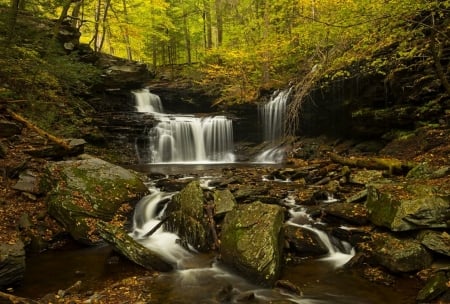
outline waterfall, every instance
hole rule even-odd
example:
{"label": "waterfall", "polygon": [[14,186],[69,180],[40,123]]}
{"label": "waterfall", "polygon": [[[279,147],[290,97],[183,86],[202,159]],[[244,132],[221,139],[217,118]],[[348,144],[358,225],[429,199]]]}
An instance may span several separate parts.
{"label": "waterfall", "polygon": [[205,117],[201,118],[190,115],[171,115],[162,113],[162,106],[159,96],[151,93],[146,89],[138,91],[133,91],[136,101],[136,110],[153,113],[155,118],[158,122],[152,129],[148,130],[147,139],[147,143],[142,147],[137,146],[137,150],[144,148],[150,151],[138,152],[139,162],[158,163],[205,163],[214,162],[227,163],[234,162],[234,157],[233,130],[232,121],[224,116]]}
{"label": "waterfall", "polygon": [[146,112],[159,113],[163,113],[163,109],[161,100],[159,96],[150,92],[148,89],[142,89],[140,90],[136,90],[131,92],[133,93],[135,100],[135,107],[138,113],[139,112]]}
{"label": "waterfall", "polygon": [[283,138],[285,134],[285,120],[287,108],[287,104],[291,89],[287,89],[289,90],[284,90],[275,92],[268,102],[263,105],[259,107],[260,116],[263,123],[263,135],[264,141],[272,142],[273,143]]}
{"label": "waterfall", "polygon": [[274,93],[268,102],[258,107],[259,114],[263,125],[263,140],[268,143],[270,147],[256,156],[254,161],[258,163],[279,163],[283,161],[285,152],[284,147],[280,147],[279,142],[285,137],[285,124],[288,101],[292,88],[284,90],[278,91]]}

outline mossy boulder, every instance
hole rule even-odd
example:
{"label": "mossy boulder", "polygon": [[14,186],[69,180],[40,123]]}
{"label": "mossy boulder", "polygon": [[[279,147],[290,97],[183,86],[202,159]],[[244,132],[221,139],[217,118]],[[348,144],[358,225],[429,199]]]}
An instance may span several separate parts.
{"label": "mossy boulder", "polygon": [[49,214],[59,221],[75,240],[88,244],[94,244],[100,241],[95,225],[98,219],[109,222],[114,219],[120,224],[124,223],[132,211],[135,203],[148,189],[136,173],[102,160],[84,155],[81,159],[49,163],[41,182],[49,192],[47,198]]}
{"label": "mossy boulder", "polygon": [[271,286],[280,277],[284,239],[282,231],[284,216],[283,208],[277,205],[264,204],[258,201],[250,204],[239,205],[233,210],[226,214],[222,227],[221,244],[220,252],[224,263],[234,268],[252,280],[258,283]]}
{"label": "mossy boulder", "polygon": [[221,216],[232,210],[236,204],[236,201],[232,193],[227,189],[223,189],[225,190],[215,190],[213,193],[214,202],[215,210],[215,215],[217,216]]}
{"label": "mossy boulder", "polygon": [[[450,191],[444,187],[434,186],[431,182],[428,184],[424,181],[408,180],[408,183],[395,183],[397,182],[372,184],[368,186],[368,193],[366,205],[368,212],[370,221],[377,226],[383,226],[395,231],[403,231],[427,228],[447,228],[450,223]],[[440,182],[435,185],[442,185]]]}
{"label": "mossy boulder", "polygon": [[193,181],[183,188],[180,192],[173,196],[171,204],[167,208],[168,219],[165,224],[165,228],[169,231],[177,233],[182,240],[186,241],[190,244],[197,250],[204,252],[212,248],[212,237],[209,227],[209,223],[205,213],[204,206],[206,204],[204,194],[199,182],[200,181]]}
{"label": "mossy boulder", "polygon": [[374,258],[377,263],[385,267],[395,273],[419,271],[430,266],[433,260],[432,255],[416,240],[405,238],[400,239],[388,233],[373,234],[372,253]]}

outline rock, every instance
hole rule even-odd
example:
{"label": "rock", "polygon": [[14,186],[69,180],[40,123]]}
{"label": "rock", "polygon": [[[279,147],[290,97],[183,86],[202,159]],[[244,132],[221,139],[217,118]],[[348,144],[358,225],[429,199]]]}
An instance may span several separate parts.
{"label": "rock", "polygon": [[14,185],[13,184],[12,188],[19,191],[26,192],[38,195],[43,193],[42,189],[40,187],[40,177],[35,173],[29,170],[26,170],[26,171],[20,174],[18,182]]}
{"label": "rock", "polygon": [[369,222],[366,208],[363,204],[353,203],[335,203],[326,205],[323,209],[326,215],[331,215],[338,218],[342,219],[349,223],[359,225],[364,225]]}
{"label": "rock", "polygon": [[417,238],[421,243],[423,245],[429,249],[435,252],[448,256],[450,256],[450,236],[446,231],[441,232],[429,230],[425,230],[420,232]]}
{"label": "rock", "polygon": [[71,138],[67,139],[70,149],[65,149],[59,145],[46,145],[42,147],[36,149],[28,150],[23,151],[32,156],[40,158],[61,159],[68,156],[76,156],[84,153],[84,147],[86,143],[85,139]]}
{"label": "rock", "polygon": [[110,55],[102,54],[96,63],[103,71],[102,78],[103,76],[102,87],[104,89],[137,89],[141,88],[152,79],[152,76],[148,69],[146,64],[128,60]]}
{"label": "rock", "polygon": [[15,240],[14,242],[6,244],[7,243],[0,243],[0,289],[8,287],[21,281],[23,278],[25,271],[25,255],[24,244],[19,240]]}
{"label": "rock", "polygon": [[216,215],[214,216],[220,216],[230,211],[235,207],[236,203],[236,201],[232,193],[227,189],[223,190],[215,190],[213,194],[214,200],[215,210],[214,214]]}
{"label": "rock", "polygon": [[41,183],[49,193],[46,199],[49,213],[65,227],[74,239],[86,244],[94,244],[100,241],[95,226],[97,220],[111,221],[115,216],[124,219],[128,218],[134,204],[148,190],[137,174],[125,169],[102,160],[84,155],[82,159],[49,163]]}
{"label": "rock", "polygon": [[7,138],[12,136],[15,135],[21,134],[22,126],[13,122],[10,122],[6,120],[0,119],[0,138]]}
{"label": "rock", "polygon": [[369,214],[369,218],[372,223],[378,226],[383,226],[395,231],[401,231],[412,230],[422,228],[447,228],[450,222],[450,190],[443,187],[437,188],[432,185],[428,185],[422,181],[413,182],[411,179],[407,184],[399,183],[372,184],[368,186],[368,195],[366,204]]}
{"label": "rock", "polygon": [[269,205],[258,202],[244,205],[239,205],[225,216],[222,227],[221,244],[220,252],[224,263],[233,267],[250,279],[265,285],[273,285],[280,275],[281,270],[283,238],[282,227],[284,219],[284,212],[282,207],[275,205]]}
{"label": "rock", "polygon": [[299,256],[319,256],[327,254],[329,251],[327,247],[321,240],[319,236],[313,231],[303,227],[296,226],[290,225],[286,225],[284,228],[285,240],[288,242],[290,251]]}
{"label": "rock", "polygon": [[97,224],[97,228],[101,237],[113,246],[115,250],[137,264],[143,266],[144,268],[162,271],[171,271],[174,267],[165,261],[156,253],[137,242],[123,229],[99,220]]}
{"label": "rock", "polygon": [[374,235],[373,251],[372,252],[375,259],[378,263],[395,273],[404,272],[409,272],[421,270],[430,266],[433,259],[431,255],[420,243],[415,240],[407,239],[400,239],[386,233]]}
{"label": "rock", "polygon": [[[431,301],[435,300],[442,294],[449,290],[448,284],[449,278],[444,271],[439,271],[432,277],[428,280],[423,288],[419,292],[416,299],[419,303],[430,303]],[[439,301],[435,303],[445,303]]]}
{"label": "rock", "polygon": [[193,181],[184,188],[172,198],[172,202],[168,206],[166,213],[169,217],[164,226],[168,231],[175,232],[197,250],[202,251],[207,251],[212,248],[213,241],[209,228],[209,224],[205,215],[204,209],[205,201],[203,191],[200,185],[199,181]]}
{"label": "rock", "polygon": [[383,178],[382,174],[384,173],[380,170],[358,170],[356,171],[351,173],[350,178],[350,182],[354,183],[359,184],[365,185],[371,182],[382,179]]}

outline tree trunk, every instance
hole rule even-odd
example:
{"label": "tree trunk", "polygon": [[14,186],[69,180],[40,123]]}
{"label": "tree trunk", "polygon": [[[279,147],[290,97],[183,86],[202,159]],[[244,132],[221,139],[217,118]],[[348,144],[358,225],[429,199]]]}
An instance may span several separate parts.
{"label": "tree trunk", "polygon": [[188,20],[187,13],[188,12],[184,11],[183,16],[183,27],[185,40],[186,60],[188,65],[190,65],[192,63],[191,54],[191,40],[190,36]]}
{"label": "tree trunk", "polygon": [[19,0],[13,0],[11,1],[10,14],[8,27],[8,31],[7,44],[9,45],[11,44],[15,35],[15,30],[19,8]]}
{"label": "tree trunk", "polygon": [[111,0],[106,0],[105,4],[104,5],[104,10],[102,20],[102,34],[98,48],[98,52],[101,52],[107,33],[107,18],[108,12],[111,2]]}
{"label": "tree trunk", "polygon": [[65,18],[67,17],[69,9],[71,5],[73,0],[66,0],[63,5],[63,7],[60,15],[53,29],[53,37],[55,40],[60,30],[62,24]]}
{"label": "tree trunk", "polygon": [[211,49],[212,47],[212,30],[211,11],[210,0],[205,0],[203,1],[204,7],[204,12],[203,16],[204,22],[204,32],[205,48],[207,49]]}
{"label": "tree trunk", "polygon": [[216,8],[216,16],[217,36],[217,47],[219,47],[222,45],[223,39],[223,17],[222,4],[222,0],[216,0],[215,4]]}
{"label": "tree trunk", "polygon": [[128,29],[128,13],[127,9],[126,0],[123,0],[123,6],[126,24],[123,30],[123,34],[126,47],[127,56],[128,60],[132,61],[132,51],[129,34]]}

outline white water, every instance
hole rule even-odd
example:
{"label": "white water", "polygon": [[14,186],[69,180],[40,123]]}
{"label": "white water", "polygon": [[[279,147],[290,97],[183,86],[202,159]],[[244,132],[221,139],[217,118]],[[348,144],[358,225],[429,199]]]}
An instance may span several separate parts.
{"label": "white water", "polygon": [[[341,267],[347,263],[355,254],[354,248],[351,247],[348,243],[340,241],[341,247],[345,248],[345,252],[338,249],[333,243],[329,235],[325,232],[319,229],[315,228],[311,225],[312,220],[310,216],[306,213],[304,209],[301,209],[296,211],[290,210],[291,217],[287,223],[291,225],[304,228],[314,232],[320,239],[327,248],[328,252],[327,256],[321,258],[320,261],[326,261],[332,263],[333,267],[337,268]],[[304,223],[305,221],[310,223],[302,224],[298,223]]]}
{"label": "white water", "polygon": [[270,147],[256,156],[253,162],[260,163],[281,163],[285,157],[285,148],[278,146],[278,142],[284,138],[285,134],[285,124],[288,101],[292,88],[289,89],[275,92],[268,102],[260,106],[259,109],[260,118],[263,125],[263,140],[269,143]]}
{"label": "white water", "polygon": [[[242,277],[222,265],[212,256],[207,256],[195,252],[192,248],[188,251],[177,243],[178,235],[166,231],[161,227],[148,237],[147,234],[158,224],[164,216],[164,212],[173,194],[161,192],[157,189],[151,189],[153,193],[141,199],[135,209],[133,224],[133,230],[130,234],[136,240],[175,266],[176,270],[168,273],[162,274],[154,280],[157,288],[173,290],[170,294],[170,300],[167,299],[167,294],[155,295],[155,303],[160,301],[170,303],[216,303],[218,295],[225,287],[230,286],[228,303],[240,303],[238,299],[244,293],[248,292],[254,295],[258,303],[271,303],[275,301],[281,301],[292,303],[312,304],[317,303],[347,303],[345,298],[332,294],[309,298],[304,295],[296,295],[277,289],[269,289],[254,285]],[[340,267],[352,257],[354,253],[342,253],[335,248],[327,235],[307,224],[306,224],[301,226],[316,232],[327,246],[330,252],[327,256],[315,261],[323,263],[331,263],[333,268]],[[300,226],[299,222],[304,223],[313,221],[303,209],[295,211],[290,211],[292,217],[287,224]],[[287,197],[286,202],[291,202],[293,207],[292,198]]]}
{"label": "white water", "polygon": [[[149,145],[144,149],[149,149],[148,153],[137,153],[141,155],[147,155],[146,159],[139,158],[141,162],[156,163],[230,163],[234,162],[235,157],[233,153],[234,148],[233,137],[233,128],[232,121],[224,116],[205,117],[201,118],[190,115],[170,115],[162,113],[162,106],[159,97],[145,90],[134,91],[133,93],[137,102],[136,108],[140,111],[154,113],[159,123],[149,131],[148,136]],[[159,102],[154,100],[158,98]]]}
{"label": "white water", "polygon": [[291,89],[283,90],[275,93],[268,102],[259,108],[260,114],[264,125],[263,128],[264,141],[274,142],[284,137],[285,133],[285,121],[287,108],[287,104]]}
{"label": "white water", "polygon": [[136,90],[131,92],[133,93],[135,100],[135,107],[138,113],[139,112],[146,112],[159,113],[163,113],[163,108],[161,100],[159,96],[150,92],[148,89],[142,89],[140,90]]}

